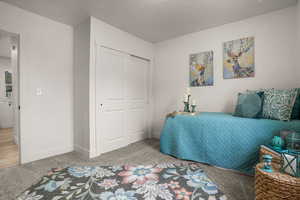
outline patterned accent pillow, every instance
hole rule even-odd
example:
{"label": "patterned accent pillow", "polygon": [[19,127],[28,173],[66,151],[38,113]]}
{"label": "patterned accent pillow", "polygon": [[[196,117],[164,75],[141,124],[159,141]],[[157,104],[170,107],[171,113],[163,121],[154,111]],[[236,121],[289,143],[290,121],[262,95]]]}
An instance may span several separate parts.
{"label": "patterned accent pillow", "polygon": [[267,88],[269,89],[265,89],[251,90],[247,90],[247,92],[252,93],[266,92],[272,90],[274,90],[274,88]]}
{"label": "patterned accent pillow", "polygon": [[297,97],[297,89],[290,89],[284,90],[270,89],[272,90],[267,90],[264,94],[263,116],[264,118],[285,121],[289,121],[291,117],[292,112],[296,97]]}
{"label": "patterned accent pillow", "polygon": [[295,103],[293,107],[292,116],[291,114],[291,119],[300,119],[300,88],[297,88],[298,93],[296,98]]}

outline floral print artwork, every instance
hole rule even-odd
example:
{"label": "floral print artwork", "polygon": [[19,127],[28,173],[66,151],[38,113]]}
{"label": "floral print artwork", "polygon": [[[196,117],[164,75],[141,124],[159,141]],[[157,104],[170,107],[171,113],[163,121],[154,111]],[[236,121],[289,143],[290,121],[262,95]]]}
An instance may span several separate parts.
{"label": "floral print artwork", "polygon": [[20,200],[41,200],[45,199],[50,200],[89,200],[137,200],[141,199],[152,200],[158,199],[163,200],[181,199],[184,200],[227,200],[226,196],[222,193],[214,183],[210,181],[198,164],[185,164],[180,165],[170,164],[160,164],[156,165],[141,166],[143,165],[131,166],[127,165],[123,166],[99,166],[91,167],[87,166],[79,167],[71,167],[63,169],[54,169],[40,180],[38,183],[32,186],[21,194],[17,199]]}

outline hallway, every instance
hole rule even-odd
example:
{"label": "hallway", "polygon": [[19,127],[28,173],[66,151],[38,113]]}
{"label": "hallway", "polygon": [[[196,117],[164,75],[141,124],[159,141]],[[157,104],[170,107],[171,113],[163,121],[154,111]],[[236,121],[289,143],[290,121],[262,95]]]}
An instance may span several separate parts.
{"label": "hallway", "polygon": [[19,161],[19,155],[18,146],[19,145],[15,144],[13,136],[13,129],[11,128],[7,128],[3,129],[0,129],[0,168],[5,168],[13,166],[18,165]]}

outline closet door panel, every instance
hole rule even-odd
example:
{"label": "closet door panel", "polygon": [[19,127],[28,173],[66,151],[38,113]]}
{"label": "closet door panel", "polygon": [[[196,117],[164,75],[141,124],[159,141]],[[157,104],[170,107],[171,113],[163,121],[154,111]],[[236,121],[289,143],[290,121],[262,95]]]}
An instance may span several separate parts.
{"label": "closet door panel", "polygon": [[127,140],[125,128],[125,120],[126,108],[124,103],[125,97],[124,99],[125,70],[127,58],[128,56],[116,51],[97,46],[96,63],[96,104],[97,108],[96,113],[96,142],[97,150],[98,154],[114,150],[127,145]]}
{"label": "closet door panel", "polygon": [[97,84],[99,93],[101,92],[100,96],[105,102],[110,103],[116,102],[124,100],[124,91],[125,75],[126,55],[120,53],[109,49],[101,48],[100,50],[99,61],[98,72],[96,76],[97,80],[99,80],[99,84]]}
{"label": "closet door panel", "polygon": [[146,111],[144,106],[140,107],[133,107],[129,109],[128,109],[126,121],[127,129],[127,134],[128,142],[131,143],[144,139],[147,135],[146,134]]}
{"label": "closet door panel", "polygon": [[127,122],[127,127],[129,132],[141,132],[145,130],[145,108],[143,107],[139,107],[137,108],[133,108],[128,110],[127,115],[128,115]]}
{"label": "closet door panel", "polygon": [[101,153],[103,153],[111,151],[127,145],[127,140],[125,136],[125,130],[124,132],[125,124],[125,112],[123,107],[119,107],[113,106],[115,107],[104,108],[101,114],[100,121],[101,125],[100,123],[101,130],[100,134],[103,134],[98,138],[100,139],[99,143],[101,146]]}
{"label": "closet door panel", "polygon": [[147,100],[148,86],[147,88],[148,76],[148,62],[145,61],[134,57],[130,57],[128,63],[128,65],[126,69],[126,99],[129,101],[141,101],[145,102]]}
{"label": "closet door panel", "polygon": [[126,102],[128,103],[127,120],[127,128],[126,130],[128,138],[129,144],[143,139],[147,137],[147,129],[148,95],[148,80],[149,62],[146,61],[139,58],[134,57],[130,56],[128,64],[126,70]]}
{"label": "closet door panel", "polygon": [[112,109],[110,110],[105,110],[103,113],[102,124],[103,124],[102,128],[104,135],[103,133],[103,138],[108,141],[113,141],[122,139],[124,136],[123,132],[124,126],[123,127],[124,121],[124,110],[120,109]]}

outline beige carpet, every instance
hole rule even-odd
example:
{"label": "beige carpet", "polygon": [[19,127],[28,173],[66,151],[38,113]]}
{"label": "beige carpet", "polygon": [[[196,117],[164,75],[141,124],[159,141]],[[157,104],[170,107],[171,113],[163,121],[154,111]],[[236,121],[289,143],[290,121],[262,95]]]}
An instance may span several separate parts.
{"label": "beige carpet", "polygon": [[[99,165],[122,164],[150,164],[170,162],[175,163],[182,162],[182,161],[166,155],[161,154],[159,151],[159,141],[152,139],[135,143],[127,147],[108,153],[102,155],[92,160],[84,160],[76,153],[70,153],[26,164],[22,166],[0,169],[0,200],[6,200],[15,199],[15,196],[19,194],[24,190],[37,181],[42,176],[46,174],[50,168],[84,165]],[[203,165],[202,167],[211,180],[219,186],[222,191],[226,194],[229,200],[254,200],[254,181],[253,177],[244,176],[239,174],[209,166]]]}

